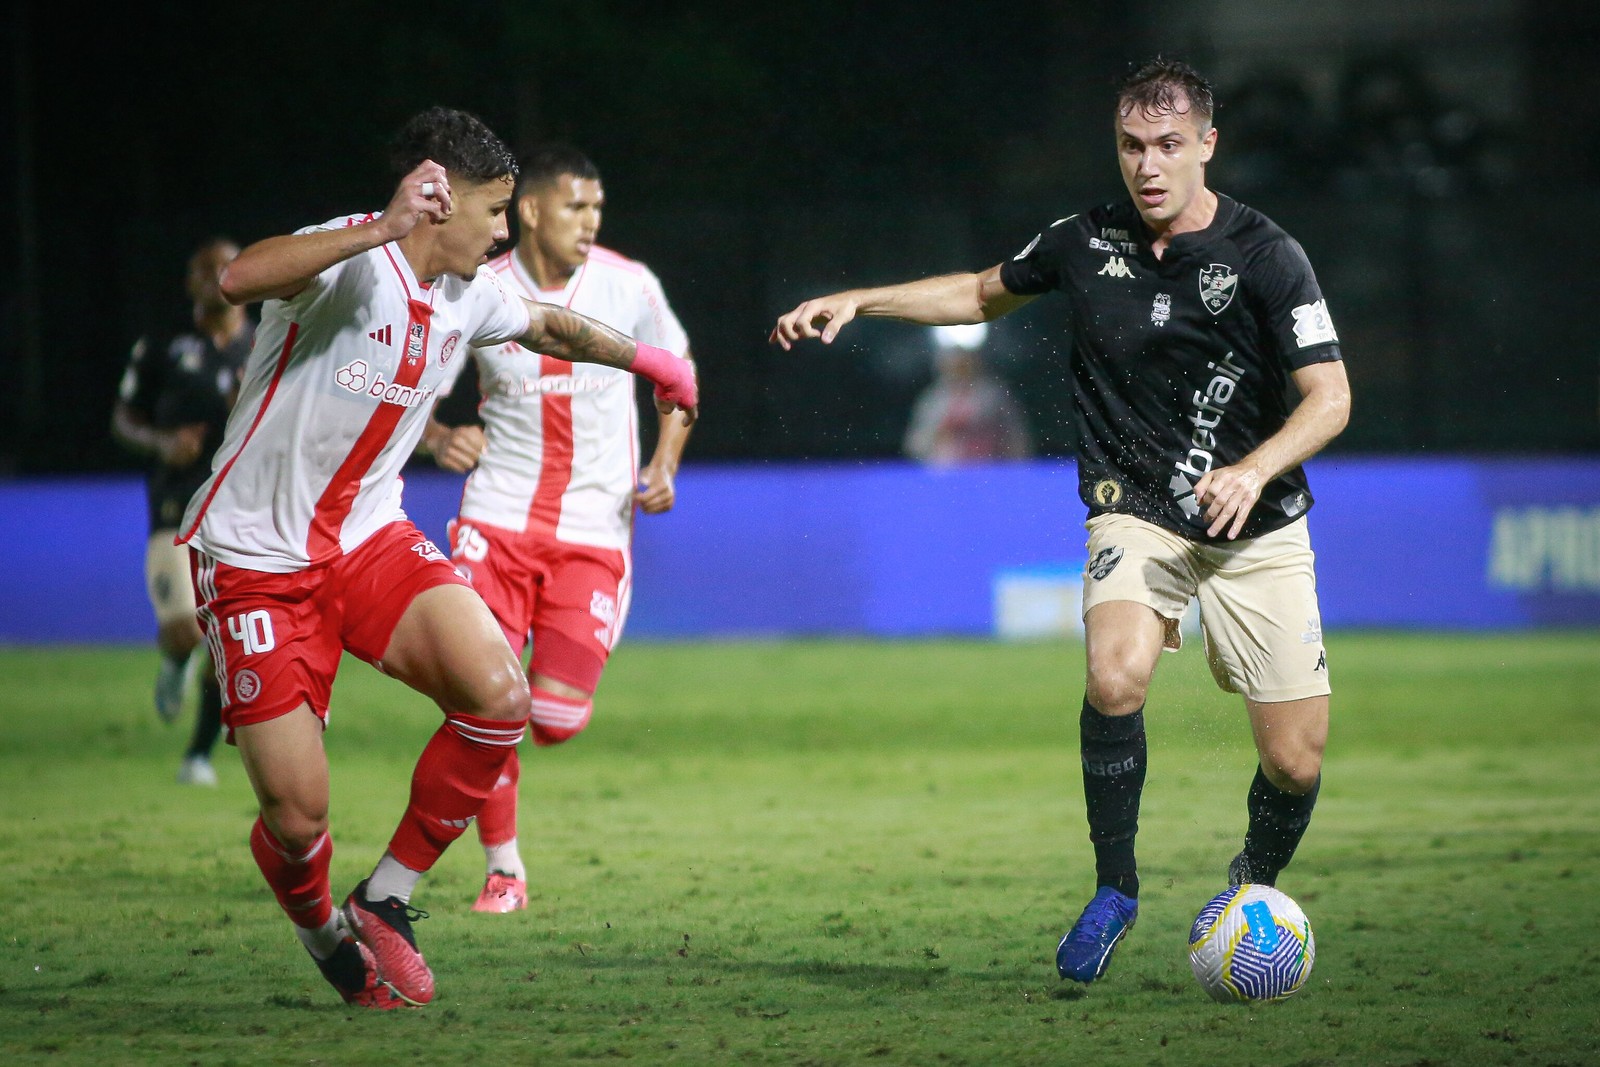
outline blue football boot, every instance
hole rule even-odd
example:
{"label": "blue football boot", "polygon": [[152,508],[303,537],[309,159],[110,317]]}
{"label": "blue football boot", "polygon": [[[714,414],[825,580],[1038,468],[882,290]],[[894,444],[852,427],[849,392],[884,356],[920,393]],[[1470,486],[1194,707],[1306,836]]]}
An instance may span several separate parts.
{"label": "blue football boot", "polygon": [[1102,976],[1118,943],[1137,920],[1138,901],[1109,886],[1101,886],[1085,908],[1077,921],[1059,944],[1056,957],[1058,970],[1062,978],[1089,984]]}

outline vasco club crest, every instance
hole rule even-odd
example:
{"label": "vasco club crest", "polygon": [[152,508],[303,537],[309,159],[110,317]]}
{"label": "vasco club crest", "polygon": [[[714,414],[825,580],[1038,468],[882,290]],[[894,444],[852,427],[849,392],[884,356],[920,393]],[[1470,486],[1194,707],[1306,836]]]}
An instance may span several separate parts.
{"label": "vasco club crest", "polygon": [[1214,315],[1220,314],[1231,302],[1237,289],[1238,277],[1229,265],[1213,263],[1200,271],[1198,282],[1202,300],[1208,310]]}

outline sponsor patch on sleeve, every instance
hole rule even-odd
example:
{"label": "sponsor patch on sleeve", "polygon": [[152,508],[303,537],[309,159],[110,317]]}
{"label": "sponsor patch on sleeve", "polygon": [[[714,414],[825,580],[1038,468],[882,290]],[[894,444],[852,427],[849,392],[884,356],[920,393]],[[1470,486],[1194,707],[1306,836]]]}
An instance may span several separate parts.
{"label": "sponsor patch on sleeve", "polygon": [[1295,307],[1292,311],[1294,322],[1293,329],[1299,349],[1325,343],[1337,342],[1338,338],[1327,309],[1325,299]]}

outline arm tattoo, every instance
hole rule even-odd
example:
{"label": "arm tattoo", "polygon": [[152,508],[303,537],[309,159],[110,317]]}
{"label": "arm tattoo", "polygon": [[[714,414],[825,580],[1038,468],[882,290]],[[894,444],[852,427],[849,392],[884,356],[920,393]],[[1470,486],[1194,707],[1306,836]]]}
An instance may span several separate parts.
{"label": "arm tattoo", "polygon": [[591,362],[626,370],[631,368],[636,352],[636,344],[634,340],[588,317],[554,305],[537,305],[527,333],[520,341],[526,348],[573,362]]}

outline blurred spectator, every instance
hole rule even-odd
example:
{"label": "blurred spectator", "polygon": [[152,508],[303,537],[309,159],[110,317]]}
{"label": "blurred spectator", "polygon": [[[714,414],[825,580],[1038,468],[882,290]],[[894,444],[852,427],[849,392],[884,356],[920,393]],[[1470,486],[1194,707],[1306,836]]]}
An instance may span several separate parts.
{"label": "blurred spectator", "polygon": [[932,466],[951,466],[960,464],[1025,458],[1033,453],[1032,436],[1022,409],[1004,383],[987,366],[979,350],[958,344],[940,345],[935,356],[936,378],[916,399],[903,445],[906,455]]}
{"label": "blurred spectator", "polygon": [[1356,57],[1345,70],[1339,89],[1339,117],[1342,141],[1340,185],[1348,192],[1356,195],[1400,187],[1427,196],[1445,196],[1498,178],[1493,168],[1480,168],[1480,152],[1489,141],[1484,118],[1471,108],[1441,100],[1416,61],[1407,54],[1392,52]]}
{"label": "blurred spectator", "polygon": [[202,641],[190,574],[188,548],[174,543],[183,513],[192,495],[210,475],[212,456],[220,444],[254,334],[254,323],[243,306],[234,306],[221,296],[220,273],[240,252],[235,242],[221,237],[207,240],[192,253],[185,282],[192,305],[192,327],[155,346],[142,337],[134,345],[120,385],[112,419],[112,435],[127,448],[152,458],[147,480],[149,534],[146,555],[147,592],[157,619],[160,660],[154,690],[155,709],[163,721],[173,722],[180,714],[188,678],[196,675],[200,690],[197,718],[178,773],[179,783],[203,785],[217,784],[210,757],[221,730],[221,691],[204,649],[195,654]]}
{"label": "blurred spectator", "polygon": [[1287,72],[1262,72],[1244,81],[1229,96],[1229,102],[1218,110],[1216,123],[1228,149],[1214,163],[1220,180],[1233,190],[1244,193],[1302,190],[1319,184],[1327,174],[1332,138],[1306,86],[1298,76]]}

